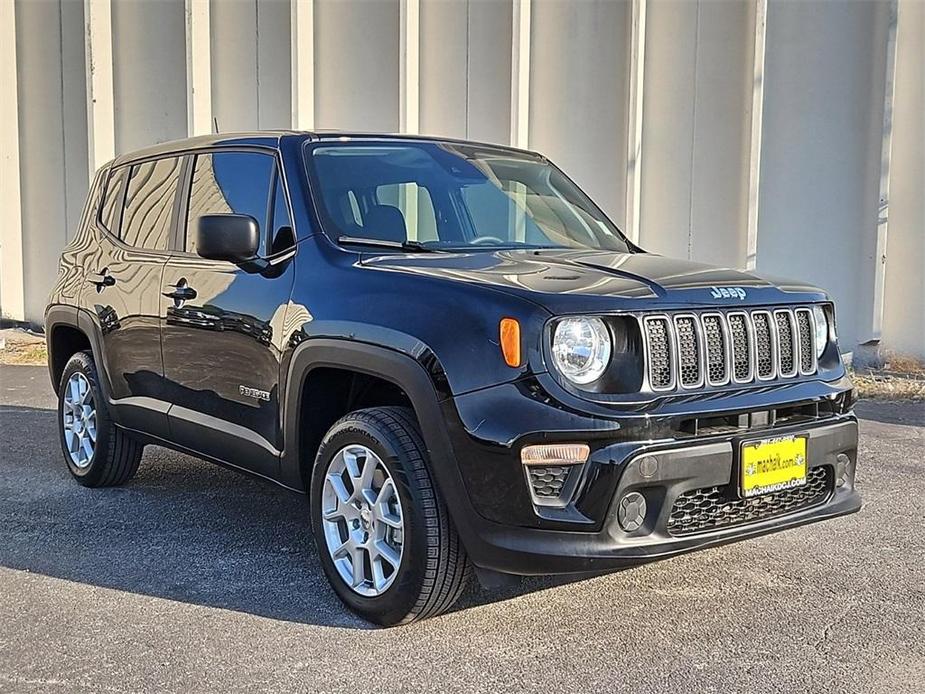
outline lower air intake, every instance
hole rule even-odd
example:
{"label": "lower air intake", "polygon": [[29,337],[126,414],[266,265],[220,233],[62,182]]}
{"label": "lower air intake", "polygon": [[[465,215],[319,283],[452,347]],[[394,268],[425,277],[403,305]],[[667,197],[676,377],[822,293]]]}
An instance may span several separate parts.
{"label": "lower air intake", "polygon": [[670,534],[676,536],[688,535],[765,520],[821,504],[827,499],[833,488],[833,475],[830,465],[810,469],[806,485],[747,499],[731,498],[728,487],[709,487],[692,490],[679,495],[674,503],[667,527]]}

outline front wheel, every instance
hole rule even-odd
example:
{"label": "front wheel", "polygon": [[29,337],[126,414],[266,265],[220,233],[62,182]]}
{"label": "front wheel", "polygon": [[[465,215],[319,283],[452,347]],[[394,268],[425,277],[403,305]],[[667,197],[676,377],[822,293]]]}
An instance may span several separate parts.
{"label": "front wheel", "polygon": [[433,482],[426,461],[426,451],[412,410],[399,407],[380,407],[353,412],[335,423],[325,436],[318,451],[310,488],[312,527],[324,571],[341,600],[362,617],[387,627],[442,613],[454,604],[468,582],[469,566],[466,554]]}

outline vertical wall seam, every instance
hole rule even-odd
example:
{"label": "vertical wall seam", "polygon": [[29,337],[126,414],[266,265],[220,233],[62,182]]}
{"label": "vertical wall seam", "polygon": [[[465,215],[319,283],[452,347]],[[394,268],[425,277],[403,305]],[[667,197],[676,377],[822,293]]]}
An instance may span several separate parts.
{"label": "vertical wall seam", "polygon": [[64,29],[62,0],[58,0],[59,41],[59,84],[61,104],[60,112],[61,116],[61,145],[63,170],[62,175],[62,185],[64,197],[64,214],[65,222],[63,230],[63,240],[66,245],[69,227],[69,207],[67,149],[66,133],[65,110],[64,65],[64,46],[63,35]]}
{"label": "vertical wall seam", "polygon": [[404,133],[418,134],[420,127],[420,0],[401,0],[400,8],[399,85],[399,130]]}
{"label": "vertical wall seam", "polygon": [[633,242],[638,243],[640,238],[641,211],[642,161],[643,150],[642,145],[644,122],[644,80],[646,33],[647,0],[633,0],[631,10],[630,73],[629,79],[627,161],[625,198],[626,220],[624,231]]}
{"label": "vertical wall seam", "polygon": [[471,136],[469,119],[471,107],[470,94],[471,60],[470,54],[471,34],[471,0],[466,0],[466,43],[465,48],[466,70],[465,93],[465,135],[468,139]]}
{"label": "vertical wall seam", "polygon": [[896,44],[899,6],[896,0],[889,0],[888,18],[882,128],[881,134],[878,211],[875,230],[876,236],[874,263],[874,281],[869,333],[861,342],[879,342],[881,338],[884,312],[884,296],[887,255],[888,219],[892,149],[893,114],[896,65]]}
{"label": "vertical wall seam", "polygon": [[0,3],[0,25],[2,57],[0,61],[0,84],[12,93],[0,95],[3,100],[0,141],[4,145],[0,150],[0,226],[0,316],[16,320],[25,320],[25,294],[22,240],[24,234],[22,215],[22,172],[20,152],[20,132],[18,56],[15,15],[16,11],[13,0]]}
{"label": "vertical wall seam", "polygon": [[748,154],[748,179],[746,207],[746,234],[745,269],[754,270],[757,264],[761,156],[762,148],[765,69],[767,14],[767,0],[755,0],[755,21],[753,37],[753,65],[751,85],[751,103],[749,149]]}
{"label": "vertical wall seam", "polygon": [[315,126],[315,99],[314,91],[315,87],[314,24],[314,0],[292,0],[290,24],[291,81],[291,105],[292,109],[291,122],[293,129],[313,130]]}
{"label": "vertical wall seam", "polygon": [[529,148],[530,69],[531,53],[531,0],[514,0],[513,7],[511,98],[511,146],[523,148]]}
{"label": "vertical wall seam", "polygon": [[260,34],[259,19],[260,15],[259,6],[259,0],[254,0],[255,24],[255,95],[257,107],[256,113],[257,117],[257,127],[260,128],[261,122],[261,111],[262,113],[260,98]]}
{"label": "vertical wall seam", "polygon": [[108,0],[84,0],[86,74],[87,82],[88,133],[88,161],[90,180],[94,178],[97,169],[116,155],[116,129],[114,111],[114,100],[111,5]]}
{"label": "vertical wall seam", "polygon": [[691,134],[691,145],[689,163],[689,197],[688,201],[689,211],[687,258],[692,260],[693,252],[693,220],[694,198],[695,161],[697,122],[697,106],[699,89],[698,85],[699,79],[699,58],[701,37],[700,32],[702,0],[698,0],[697,5],[695,33],[694,77]]}

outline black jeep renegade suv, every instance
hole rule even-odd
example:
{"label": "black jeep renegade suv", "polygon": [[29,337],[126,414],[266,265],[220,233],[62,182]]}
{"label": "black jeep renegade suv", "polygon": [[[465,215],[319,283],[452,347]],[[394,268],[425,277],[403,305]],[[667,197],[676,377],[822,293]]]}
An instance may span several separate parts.
{"label": "black jeep renegade suv", "polygon": [[51,377],[59,395],[60,438],[67,467],[80,484],[93,487],[123,484],[136,472],[145,443],[163,445],[263,477],[309,496],[311,526],[324,570],[341,599],[364,617],[389,626],[440,613],[458,599],[472,568],[486,581],[512,575],[603,571],[853,512],[861,506],[853,485],[858,442],[853,389],[839,356],[832,303],[815,287],[646,253],[626,238],[588,197],[544,156],[503,147],[433,138],[265,132],[193,138],[121,156],[98,171],[78,233],[65,249],[45,318]]}

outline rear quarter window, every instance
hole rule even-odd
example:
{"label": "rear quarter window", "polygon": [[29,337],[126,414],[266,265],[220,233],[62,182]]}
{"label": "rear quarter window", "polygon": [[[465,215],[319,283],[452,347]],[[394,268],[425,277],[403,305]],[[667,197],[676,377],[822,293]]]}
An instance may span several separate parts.
{"label": "rear quarter window", "polygon": [[128,171],[128,167],[120,167],[113,170],[108,177],[102,199],[102,203],[100,207],[99,222],[106,230],[115,235],[119,236],[119,222],[121,217],[123,185]]}
{"label": "rear quarter window", "polygon": [[180,174],[182,160],[176,156],[132,165],[128,181],[121,227],[121,239],[126,244],[151,250],[167,250],[170,238],[172,216]]}

